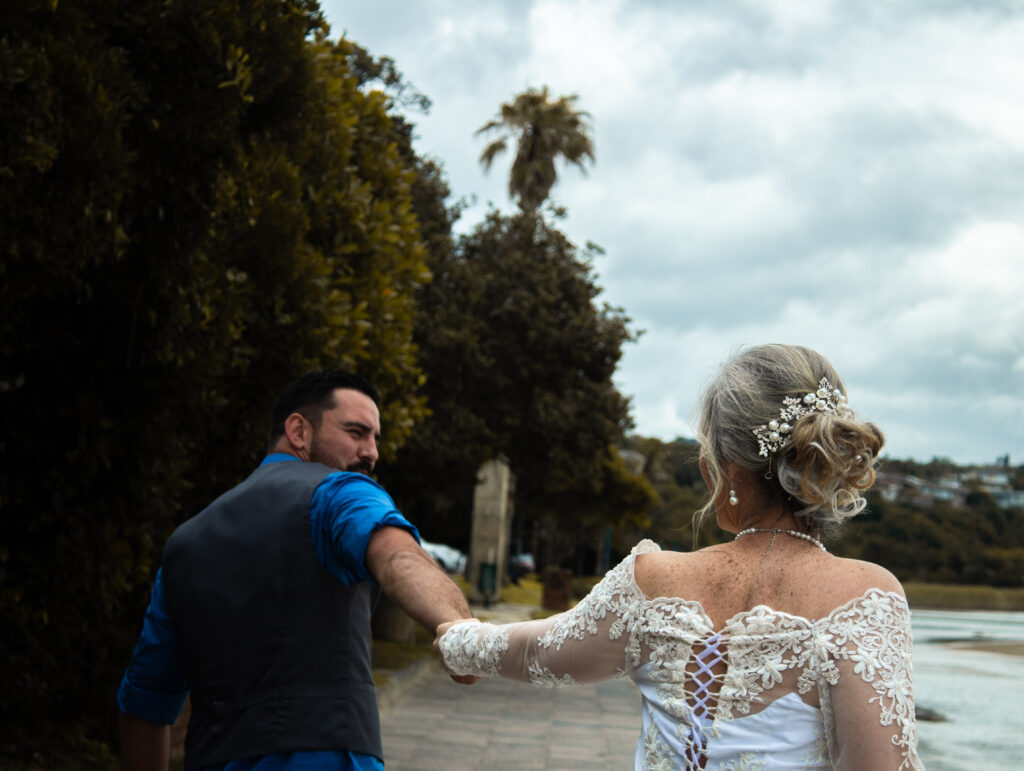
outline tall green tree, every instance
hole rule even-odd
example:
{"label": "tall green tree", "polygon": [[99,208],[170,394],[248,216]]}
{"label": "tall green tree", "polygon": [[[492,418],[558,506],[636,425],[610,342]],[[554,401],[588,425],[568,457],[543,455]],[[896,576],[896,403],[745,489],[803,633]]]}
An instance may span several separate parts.
{"label": "tall green tree", "polygon": [[[572,529],[600,508],[603,521],[643,512],[644,492],[629,490],[610,450],[630,425],[629,405],[611,381],[625,343],[635,339],[623,310],[597,302],[600,291],[593,278],[590,251],[580,250],[554,226],[532,212],[508,217],[494,211],[450,251],[431,255],[434,282],[420,288],[416,337],[427,378],[424,388],[431,414],[400,451],[397,463],[381,471],[388,487],[425,531],[460,544],[468,538],[473,485],[481,462],[503,453],[517,476],[516,503],[534,519],[549,517]],[[607,508],[594,505],[603,492],[609,495]]]}
{"label": "tall green tree", "polygon": [[502,105],[497,116],[479,129],[476,134],[501,133],[481,152],[480,161],[486,170],[490,168],[495,158],[508,149],[510,141],[515,141],[516,149],[509,176],[508,191],[524,211],[536,211],[547,198],[557,179],[556,160],[561,159],[586,170],[586,161],[594,162],[594,147],[587,123],[589,114],[576,108],[577,95],[562,96],[552,100],[546,85],[539,90],[530,89],[516,96],[514,100]]}
{"label": "tall green tree", "polygon": [[0,20],[0,249],[0,418],[0,677],[0,746],[3,752],[84,749],[110,734],[114,691],[132,646],[165,538],[175,525],[245,474],[262,453],[271,399],[283,384],[305,369],[327,364],[359,370],[377,381],[384,397],[385,451],[392,453],[424,411],[412,333],[415,289],[429,278],[412,203],[413,170],[396,146],[400,136],[384,94],[360,87],[345,44],[331,45],[316,0],[180,0],[85,0],[67,3],[4,3]]}

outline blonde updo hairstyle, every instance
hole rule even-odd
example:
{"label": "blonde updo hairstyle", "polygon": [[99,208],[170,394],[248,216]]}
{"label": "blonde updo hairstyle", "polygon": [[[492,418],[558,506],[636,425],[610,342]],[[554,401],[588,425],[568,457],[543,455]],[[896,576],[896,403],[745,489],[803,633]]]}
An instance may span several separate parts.
{"label": "blonde updo hairstyle", "polygon": [[711,483],[710,498],[697,513],[698,520],[705,518],[731,485],[724,471],[725,464],[734,463],[752,472],[764,492],[766,505],[780,504],[810,531],[833,536],[844,522],[861,512],[867,503],[861,494],[875,482],[875,465],[885,437],[873,423],[857,420],[852,413],[844,417],[815,411],[796,419],[786,446],[766,457],[759,454],[760,444],[753,430],[779,419],[784,399],[817,391],[822,377],[846,394],[846,387],[830,363],[815,351],[799,346],[772,344],[748,348],[726,362],[706,389],[701,402],[697,436]]}

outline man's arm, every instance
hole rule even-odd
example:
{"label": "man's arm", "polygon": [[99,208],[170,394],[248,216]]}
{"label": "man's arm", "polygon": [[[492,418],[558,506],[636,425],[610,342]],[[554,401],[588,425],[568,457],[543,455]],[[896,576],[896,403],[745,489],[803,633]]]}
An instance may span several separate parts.
{"label": "man's arm", "polygon": [[151,723],[139,717],[120,712],[121,763],[124,771],[167,771],[170,751],[170,726]]}
{"label": "man's arm", "polygon": [[125,771],[167,771],[170,751],[170,728],[179,714],[188,692],[180,644],[169,613],[163,586],[163,568],[157,574],[143,621],[142,631],[117,693],[122,764]]}
{"label": "man's arm", "polygon": [[472,617],[471,611],[465,597],[460,589],[419,545],[410,533],[400,527],[384,526],[374,532],[367,546],[365,557],[366,567],[389,598],[395,602],[414,620],[433,633],[440,623]]}

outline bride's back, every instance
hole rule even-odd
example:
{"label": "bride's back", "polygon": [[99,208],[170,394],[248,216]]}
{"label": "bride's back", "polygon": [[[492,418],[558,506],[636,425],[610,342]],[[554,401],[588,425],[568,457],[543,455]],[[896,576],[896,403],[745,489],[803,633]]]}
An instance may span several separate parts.
{"label": "bride's back", "polygon": [[[688,553],[666,551],[638,555],[635,566],[635,577],[638,588],[649,598],[663,597],[683,599],[699,603],[716,629],[721,629],[731,617],[759,606],[811,620],[824,618],[836,608],[872,588],[903,593],[900,584],[890,572],[873,563],[837,558],[806,542],[781,534],[762,533],[748,535],[736,541]],[[770,553],[764,553],[774,535]]]}

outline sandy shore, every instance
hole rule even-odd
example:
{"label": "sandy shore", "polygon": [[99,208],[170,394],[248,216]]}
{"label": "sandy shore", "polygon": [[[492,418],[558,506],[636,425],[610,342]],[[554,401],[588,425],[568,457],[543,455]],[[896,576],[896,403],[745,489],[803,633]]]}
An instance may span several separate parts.
{"label": "sandy shore", "polygon": [[1020,656],[1024,656],[1024,642],[1020,641],[968,641],[950,643],[950,647],[961,649],[998,653],[1006,655]]}

